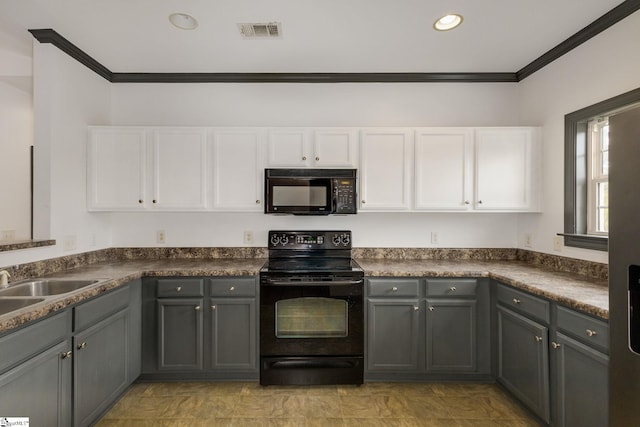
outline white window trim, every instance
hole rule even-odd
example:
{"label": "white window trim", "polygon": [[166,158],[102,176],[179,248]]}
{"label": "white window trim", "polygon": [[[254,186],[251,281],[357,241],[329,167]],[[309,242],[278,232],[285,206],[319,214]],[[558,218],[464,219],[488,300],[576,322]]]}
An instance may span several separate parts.
{"label": "white window trim", "polygon": [[598,199],[597,194],[598,184],[608,182],[608,174],[601,173],[599,166],[602,162],[602,152],[601,147],[602,139],[601,135],[594,139],[595,134],[600,132],[603,127],[608,125],[608,117],[600,117],[589,121],[588,125],[587,148],[590,157],[587,162],[588,168],[587,174],[588,178],[587,187],[588,192],[587,197],[587,232],[589,235],[604,236],[608,236],[608,232],[601,231],[597,230],[597,219],[599,206],[596,204]]}

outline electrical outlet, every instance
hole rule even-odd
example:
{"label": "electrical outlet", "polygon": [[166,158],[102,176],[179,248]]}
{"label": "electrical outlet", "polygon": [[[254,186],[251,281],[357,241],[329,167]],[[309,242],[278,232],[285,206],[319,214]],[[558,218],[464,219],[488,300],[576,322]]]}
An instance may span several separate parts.
{"label": "electrical outlet", "polygon": [[530,248],[532,245],[532,238],[531,234],[528,233],[524,235],[524,246]]}
{"label": "electrical outlet", "polygon": [[563,243],[563,237],[561,236],[554,236],[553,241],[553,247],[555,251],[562,251]]}
{"label": "electrical outlet", "polygon": [[439,242],[439,234],[436,232],[431,232],[431,243],[434,244],[438,244]]}
{"label": "electrical outlet", "polygon": [[75,235],[71,235],[69,236],[65,236],[63,239],[63,250],[66,251],[75,250],[77,247],[77,239]]}
{"label": "electrical outlet", "polygon": [[157,230],[156,235],[156,242],[159,243],[166,243],[166,234],[164,230]]}
{"label": "electrical outlet", "polygon": [[0,236],[0,241],[11,241],[15,240],[15,230],[3,230]]}
{"label": "electrical outlet", "polygon": [[252,244],[253,242],[253,232],[248,230],[246,231],[244,231],[244,243],[247,244]]}

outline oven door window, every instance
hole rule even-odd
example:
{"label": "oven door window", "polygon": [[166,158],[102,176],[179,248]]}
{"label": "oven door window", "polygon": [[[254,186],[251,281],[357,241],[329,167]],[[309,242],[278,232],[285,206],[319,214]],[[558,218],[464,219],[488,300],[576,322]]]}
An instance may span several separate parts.
{"label": "oven door window", "polygon": [[306,297],[276,301],[276,321],[275,330],[277,338],[331,338],[348,336],[348,301],[340,299],[317,297]]}

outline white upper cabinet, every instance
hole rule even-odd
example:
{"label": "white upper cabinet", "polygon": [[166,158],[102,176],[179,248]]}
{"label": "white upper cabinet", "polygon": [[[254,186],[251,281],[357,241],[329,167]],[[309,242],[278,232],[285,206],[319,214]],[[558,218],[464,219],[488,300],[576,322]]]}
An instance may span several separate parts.
{"label": "white upper cabinet", "polygon": [[162,210],[201,210],[206,208],[206,162],[207,130],[203,128],[188,128],[155,128],[152,132],[152,149],[153,155],[152,168],[152,208]]}
{"label": "white upper cabinet", "polygon": [[130,127],[89,127],[89,136],[87,174],[87,187],[88,209],[95,211],[103,210],[116,211],[123,211],[142,210],[146,207],[145,192],[147,154],[146,147],[146,132],[144,128]]}
{"label": "white upper cabinet", "polygon": [[259,129],[245,129],[215,129],[213,135],[212,165],[211,169],[213,176],[213,206],[214,210],[237,211],[263,211],[264,154],[263,131]]}
{"label": "white upper cabinet", "polygon": [[206,130],[197,128],[161,128],[115,127],[89,127],[88,166],[88,210],[129,211],[151,209],[164,211],[201,210],[206,208]]}
{"label": "white upper cabinet", "polygon": [[268,130],[267,143],[267,162],[270,167],[281,167],[304,168],[310,167],[325,168],[357,168],[357,131],[352,129],[328,128],[317,129],[309,128],[274,128]]}
{"label": "white upper cabinet", "polygon": [[410,209],[410,194],[411,159],[413,143],[413,130],[407,129],[378,128],[380,129],[362,129],[360,148],[360,209],[374,211],[402,211]]}
{"label": "white upper cabinet", "polygon": [[475,193],[474,208],[480,210],[505,211],[539,211],[540,207],[539,181],[540,175],[540,128],[523,127],[521,128],[478,128],[476,132],[475,155]]}
{"label": "white upper cabinet", "polygon": [[471,205],[473,189],[473,143],[474,133],[473,128],[420,128],[416,130],[414,153],[415,210],[434,210],[463,211],[471,209]]}

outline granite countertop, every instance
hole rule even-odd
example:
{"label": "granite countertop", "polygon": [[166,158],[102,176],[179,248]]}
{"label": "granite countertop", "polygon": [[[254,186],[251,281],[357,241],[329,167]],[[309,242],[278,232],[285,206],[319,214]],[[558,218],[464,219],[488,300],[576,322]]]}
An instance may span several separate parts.
{"label": "granite countertop", "polygon": [[[608,320],[608,290],[606,280],[591,279],[573,274],[560,272],[519,261],[431,260],[403,260],[357,259],[368,277],[398,277],[402,276],[425,277],[489,277],[549,299]],[[217,259],[168,259],[101,262],[45,276],[49,278],[82,279],[104,279],[97,283],[67,294],[49,297],[39,303],[0,316],[0,334],[110,290],[141,277],[194,276],[234,276],[257,275],[264,262],[265,258],[221,258]]]}

